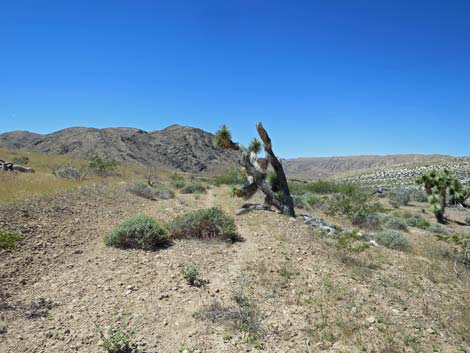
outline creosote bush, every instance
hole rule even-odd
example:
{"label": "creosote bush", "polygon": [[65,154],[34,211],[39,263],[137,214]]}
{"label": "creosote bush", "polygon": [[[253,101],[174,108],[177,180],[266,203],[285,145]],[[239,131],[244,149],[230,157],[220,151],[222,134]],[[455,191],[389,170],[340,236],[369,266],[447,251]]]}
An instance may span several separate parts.
{"label": "creosote bush", "polygon": [[127,191],[138,196],[151,200],[156,200],[157,198],[154,189],[145,183],[141,182],[140,182],[129,185],[127,188]]}
{"label": "creosote bush", "polygon": [[187,184],[183,187],[180,189],[181,193],[186,194],[196,194],[205,193],[206,191],[206,187],[203,185],[199,183],[190,183],[192,184]]}
{"label": "creosote bush", "polygon": [[21,239],[21,235],[13,232],[9,231],[0,230],[0,249],[5,249],[3,250],[10,249],[14,249],[16,246],[16,242]]}
{"label": "creosote bush", "polygon": [[405,188],[401,188],[399,189],[391,192],[389,195],[390,204],[394,207],[397,208],[401,206],[406,206],[411,200],[411,191]]}
{"label": "creosote bush", "polygon": [[178,217],[170,223],[170,233],[172,238],[218,239],[231,241],[235,241],[239,240],[239,236],[237,230],[234,219],[226,214],[219,208],[214,207],[207,209],[203,209],[191,212]]}
{"label": "creosote bush", "polygon": [[132,217],[121,223],[109,233],[105,236],[104,241],[107,246],[111,246],[119,248],[135,248],[147,250],[151,250],[156,248],[164,243],[168,240],[168,233],[166,229],[160,225],[157,221],[150,217],[145,215],[141,215]]}
{"label": "creosote bush", "polygon": [[[400,223],[404,223],[408,227],[414,227],[422,229],[428,229],[431,225],[429,221],[425,218],[418,214],[405,211],[400,211],[396,210],[391,213],[391,215],[384,217],[383,221],[386,225],[392,219],[398,220]],[[395,225],[392,225],[388,228],[398,229],[393,227]]]}
{"label": "creosote bush", "polygon": [[374,238],[377,243],[383,246],[394,250],[405,251],[410,248],[410,244],[408,240],[401,232],[393,230],[387,230],[377,233]]}
{"label": "creosote bush", "polygon": [[219,175],[214,177],[209,180],[210,183],[216,186],[225,185],[242,185],[245,183],[246,177],[242,172],[240,168],[235,168],[228,170],[225,174]]}
{"label": "creosote bush", "polygon": [[385,227],[390,229],[402,231],[408,231],[408,229],[406,221],[402,219],[398,218],[389,218],[385,223]]}
{"label": "creosote bush", "polygon": [[164,199],[164,200],[172,198],[175,196],[174,192],[166,187],[162,185],[154,187],[150,186],[144,182],[138,182],[128,186],[127,191],[128,191],[138,196],[151,200]]}

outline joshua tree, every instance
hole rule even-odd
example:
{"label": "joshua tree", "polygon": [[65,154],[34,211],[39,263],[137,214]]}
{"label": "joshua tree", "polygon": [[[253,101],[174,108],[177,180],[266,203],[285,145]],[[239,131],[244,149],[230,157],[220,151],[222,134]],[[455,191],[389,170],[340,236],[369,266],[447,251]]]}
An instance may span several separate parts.
{"label": "joshua tree", "polygon": [[[247,149],[239,143],[233,143],[230,131],[225,124],[217,131],[213,142],[218,146],[240,151],[242,154],[241,162],[245,169],[250,183],[240,189],[235,188],[233,192],[236,196],[248,199],[260,189],[265,195],[265,204],[273,206],[285,214],[290,216],[295,217],[294,203],[290,194],[286,177],[281,163],[272,150],[272,145],[270,137],[260,122],[255,126],[264,147],[266,154],[266,158],[259,158],[256,154],[260,152],[261,146],[261,142],[255,138],[251,143],[249,149]],[[269,165],[271,165],[276,178],[276,188],[273,188],[271,184],[267,179]]]}
{"label": "joshua tree", "polygon": [[429,202],[431,205],[431,209],[439,223],[443,223],[446,221],[444,215],[446,204],[448,190],[452,200],[457,200],[463,202],[470,196],[470,192],[468,190],[464,190],[459,181],[451,174],[449,170],[446,169],[438,171],[434,170],[428,174],[423,174],[416,180],[418,184],[423,185],[429,197]]}

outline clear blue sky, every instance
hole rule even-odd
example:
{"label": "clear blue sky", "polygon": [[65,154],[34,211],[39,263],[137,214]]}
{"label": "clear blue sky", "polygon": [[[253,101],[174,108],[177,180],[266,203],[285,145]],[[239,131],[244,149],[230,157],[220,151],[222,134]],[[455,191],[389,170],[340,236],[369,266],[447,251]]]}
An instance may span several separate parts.
{"label": "clear blue sky", "polygon": [[70,126],[91,126],[96,127],[129,126],[155,131],[174,123],[199,127],[213,132],[224,122],[230,126],[236,140],[246,143],[255,135],[255,122],[261,120],[273,137],[275,150],[283,157],[405,153],[440,153],[470,156],[470,0],[419,1],[399,0],[258,1],[254,0],[184,1],[132,0],[92,1],[0,0],[0,131],[25,130],[46,133]]}

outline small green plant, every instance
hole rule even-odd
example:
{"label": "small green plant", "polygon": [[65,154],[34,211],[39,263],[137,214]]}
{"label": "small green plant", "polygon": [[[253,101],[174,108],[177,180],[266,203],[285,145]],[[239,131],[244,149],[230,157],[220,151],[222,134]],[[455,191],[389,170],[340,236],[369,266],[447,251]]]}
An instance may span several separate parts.
{"label": "small green plant", "polygon": [[223,212],[221,209],[213,207],[213,208],[197,210],[178,217],[170,224],[171,238],[187,238],[210,239],[217,239],[233,241],[239,240],[239,236],[237,230],[234,219]]}
{"label": "small green plant", "polygon": [[104,349],[109,353],[129,353],[133,352],[132,344],[131,343],[131,339],[135,332],[129,330],[128,326],[127,319],[124,315],[115,315],[111,321],[105,329],[98,327],[99,332],[102,343],[101,344]]}
{"label": "small green plant", "polygon": [[14,249],[16,246],[17,241],[21,239],[21,235],[14,232],[2,230],[0,230],[0,249],[4,249],[5,250],[10,249]]}
{"label": "small green plant", "polygon": [[168,233],[166,229],[160,225],[157,221],[150,217],[145,215],[140,215],[132,217],[121,223],[109,233],[105,236],[104,241],[107,246],[111,246],[119,248],[135,248],[147,250],[151,250],[156,248],[168,241]]}
{"label": "small green plant", "polygon": [[402,251],[406,251],[410,248],[410,244],[408,240],[401,232],[392,230],[388,230],[377,233],[374,238],[376,242],[381,245],[390,249]]}
{"label": "small green plant", "polygon": [[189,264],[184,266],[182,272],[183,276],[186,280],[189,285],[199,287],[203,285],[203,281],[200,278],[200,271],[199,267],[195,264]]}

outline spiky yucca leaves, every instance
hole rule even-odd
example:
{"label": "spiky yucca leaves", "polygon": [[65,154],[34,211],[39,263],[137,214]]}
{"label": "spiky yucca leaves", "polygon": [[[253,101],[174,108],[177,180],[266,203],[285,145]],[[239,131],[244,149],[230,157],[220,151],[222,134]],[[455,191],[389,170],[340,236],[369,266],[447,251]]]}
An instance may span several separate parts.
{"label": "spiky yucca leaves", "polygon": [[428,196],[432,195],[432,189],[435,183],[436,171],[434,170],[427,174],[423,174],[416,179],[417,184],[422,185],[423,185],[425,189]]}
{"label": "spiky yucca leaves", "polygon": [[452,204],[464,204],[466,201],[470,196],[470,188],[464,188],[460,181],[456,179],[454,179],[451,183],[448,190],[449,190],[449,203]]}
{"label": "spiky yucca leaves", "polygon": [[225,148],[229,148],[233,145],[231,132],[230,131],[227,125],[223,124],[221,127],[216,133],[214,138],[214,142],[217,146]]}
{"label": "spiky yucca leaves", "polygon": [[249,151],[254,152],[256,154],[258,154],[261,150],[261,141],[259,140],[255,137],[250,143],[249,147]]}
{"label": "spiky yucca leaves", "polygon": [[446,169],[438,170],[434,170],[428,174],[421,175],[417,180],[418,183],[424,186],[429,196],[428,200],[431,205],[431,209],[439,222],[443,223],[445,220],[444,214],[446,205],[448,188],[450,195],[455,194],[462,189],[460,182]]}

